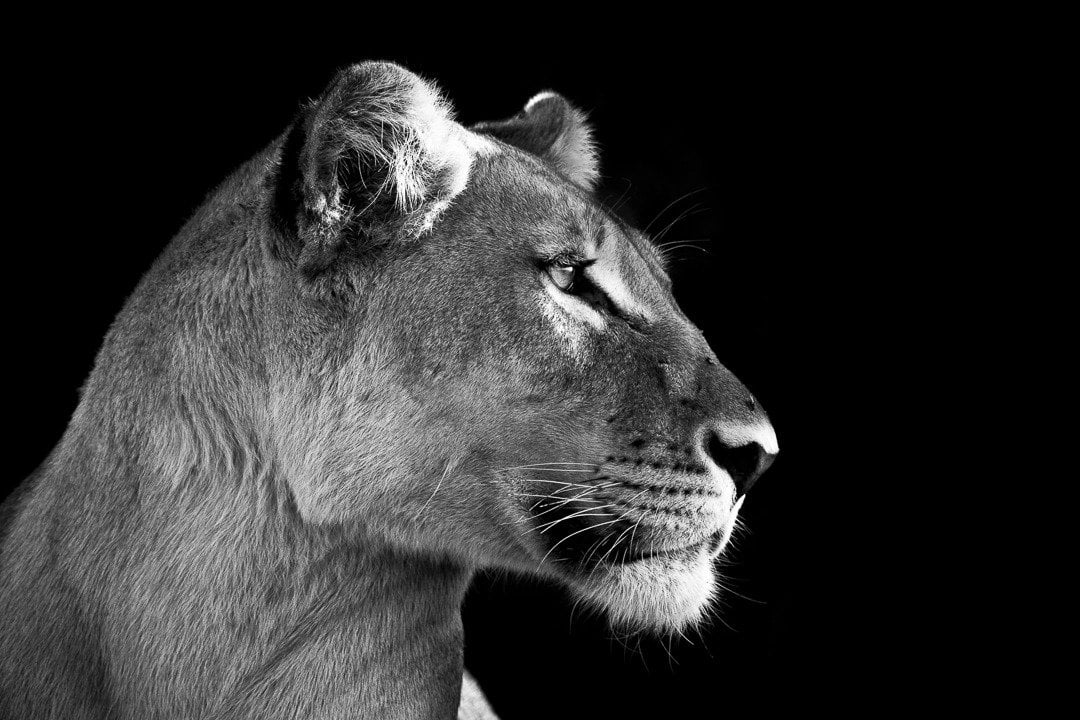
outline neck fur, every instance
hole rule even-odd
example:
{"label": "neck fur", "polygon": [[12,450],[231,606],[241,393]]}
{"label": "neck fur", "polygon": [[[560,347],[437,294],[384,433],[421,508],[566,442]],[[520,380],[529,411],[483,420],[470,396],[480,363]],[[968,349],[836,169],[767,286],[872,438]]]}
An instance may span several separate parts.
{"label": "neck fur", "polygon": [[[80,426],[71,428],[56,466],[57,495],[70,497],[86,518],[85,535],[68,540],[73,546],[104,542],[120,549],[85,566],[75,581],[96,606],[113,608],[101,630],[126,660],[113,682],[118,704],[138,708],[142,696],[152,691],[155,702],[210,718],[349,717],[360,707],[381,718],[450,718],[456,712],[462,677],[462,634],[460,608],[472,571],[455,560],[401,550],[367,534],[363,527],[303,523],[287,486],[256,438],[237,462],[189,462],[168,475],[139,455],[120,465],[125,448],[115,447],[115,429],[104,423]],[[109,479],[83,485],[88,469]],[[159,481],[165,476],[184,479],[180,483]],[[78,493],[62,486],[79,481]]]}
{"label": "neck fur", "polygon": [[[346,716],[362,707],[374,717],[399,718],[453,718],[458,703],[462,673],[462,634],[460,607],[471,573],[451,561],[405,555],[389,549],[351,543],[326,545],[321,552],[309,546],[289,577],[263,582],[268,594],[237,603],[250,618],[261,617],[265,652],[257,661],[249,663],[242,679],[228,692],[219,717],[272,717],[281,703],[301,703],[301,716]],[[290,618],[279,625],[273,622],[276,615]],[[326,536],[310,539],[321,546]]]}

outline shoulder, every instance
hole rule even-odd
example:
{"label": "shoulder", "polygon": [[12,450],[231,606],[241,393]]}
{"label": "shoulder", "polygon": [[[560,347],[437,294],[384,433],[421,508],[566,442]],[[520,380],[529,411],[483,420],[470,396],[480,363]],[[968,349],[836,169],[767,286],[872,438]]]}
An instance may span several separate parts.
{"label": "shoulder", "polygon": [[490,706],[475,680],[469,673],[465,672],[463,676],[460,704],[457,719],[462,720],[499,720]]}

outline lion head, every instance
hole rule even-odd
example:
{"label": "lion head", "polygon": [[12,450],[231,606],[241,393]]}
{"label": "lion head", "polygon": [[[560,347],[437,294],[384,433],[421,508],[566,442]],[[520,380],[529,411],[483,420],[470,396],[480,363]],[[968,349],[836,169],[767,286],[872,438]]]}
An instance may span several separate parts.
{"label": "lion head", "polygon": [[713,561],[728,542],[746,493],[778,453],[776,437],[759,402],[718,360],[702,335],[674,301],[664,259],[649,238],[611,213],[592,194],[599,173],[596,147],[584,115],[555,92],[540,93],[511,119],[463,128],[433,85],[393,64],[367,63],[343,70],[286,134],[272,163],[274,280],[264,300],[279,310],[264,331],[275,348],[267,365],[270,425],[279,451],[278,462],[305,523],[355,528],[394,547],[555,578],[626,626],[674,631],[700,618],[715,590]]}

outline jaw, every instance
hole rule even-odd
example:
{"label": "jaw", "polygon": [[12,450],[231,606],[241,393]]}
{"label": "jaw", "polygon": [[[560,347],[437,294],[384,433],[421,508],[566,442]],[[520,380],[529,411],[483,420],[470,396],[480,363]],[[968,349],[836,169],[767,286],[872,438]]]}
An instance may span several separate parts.
{"label": "jaw", "polygon": [[708,609],[715,594],[716,584],[709,549],[704,546],[696,546],[676,553],[654,556],[626,564],[599,566],[581,581],[571,581],[572,588],[586,600],[607,614],[613,625],[632,631],[646,631],[660,633],[676,633],[699,622]]}
{"label": "jaw", "polygon": [[[708,615],[719,588],[713,562],[728,546],[744,497],[734,498],[734,485],[730,478],[701,477],[685,473],[667,475],[638,467],[622,468],[622,475],[600,464],[582,469],[539,468],[535,477],[522,478],[522,497],[512,496],[508,524],[518,524],[529,543],[532,565],[519,569],[538,573],[565,584],[578,601],[604,614],[615,628],[632,633],[678,634],[700,623]],[[643,488],[669,487],[682,492],[654,493],[639,503]],[[547,477],[543,472],[578,473],[570,482],[565,475]],[[609,475],[623,482],[607,482]],[[553,491],[544,482],[558,486]]]}

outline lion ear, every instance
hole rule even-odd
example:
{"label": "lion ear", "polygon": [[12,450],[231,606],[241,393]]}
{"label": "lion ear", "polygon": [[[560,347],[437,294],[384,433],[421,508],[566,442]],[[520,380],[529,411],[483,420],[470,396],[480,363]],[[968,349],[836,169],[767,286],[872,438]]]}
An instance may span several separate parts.
{"label": "lion ear", "polygon": [[291,212],[301,244],[299,263],[305,270],[316,272],[328,266],[350,238],[358,238],[361,244],[375,245],[399,236],[417,236],[432,225],[436,216],[467,184],[472,157],[465,130],[452,120],[452,111],[435,87],[402,67],[386,62],[367,62],[340,70],[320,97],[309,105],[291,130],[283,156],[283,169],[293,205]]}
{"label": "lion ear", "polygon": [[572,182],[589,191],[594,187],[599,175],[599,162],[597,149],[585,113],[572,105],[558,93],[546,91],[535,95],[518,115],[505,120],[480,123],[470,128],[477,132],[487,134],[545,159]]}

